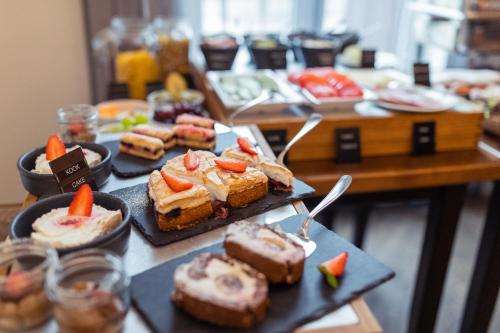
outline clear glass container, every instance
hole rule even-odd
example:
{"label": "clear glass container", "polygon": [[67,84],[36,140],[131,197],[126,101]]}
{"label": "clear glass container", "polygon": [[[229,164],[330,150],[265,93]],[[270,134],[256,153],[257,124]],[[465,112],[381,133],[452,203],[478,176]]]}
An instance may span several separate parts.
{"label": "clear glass container", "polygon": [[158,59],[162,78],[166,78],[170,72],[177,72],[183,74],[189,73],[189,53],[190,41],[193,35],[192,30],[188,24],[183,21],[161,17],[156,17],[152,24],[152,28],[154,31],[153,37],[155,41],[154,46]]}
{"label": "clear glass container", "polygon": [[129,98],[138,99],[144,99],[146,96],[146,87],[147,83],[157,82],[160,78],[159,73],[159,67],[155,54],[151,50],[155,38],[149,24],[145,19],[128,17],[114,17],[111,21],[110,26],[97,33],[93,40],[92,44],[94,56],[98,68],[98,72],[103,72],[103,77],[98,79],[105,80],[109,91],[113,90],[113,85],[120,84],[126,84],[128,87],[128,94]]}
{"label": "clear glass container", "polygon": [[57,110],[57,119],[60,130],[60,136],[64,142],[70,143],[71,142],[96,142],[98,131],[98,114],[97,109],[93,105],[81,104],[76,104],[62,107]]}
{"label": "clear glass container", "polygon": [[93,332],[110,333],[122,332],[126,314],[130,306],[129,284],[131,279],[126,275],[121,258],[111,252],[99,249],[91,249],[74,253],[63,257],[58,265],[50,269],[47,276],[47,293],[54,306],[54,314],[59,326],[60,332],[67,333]]}
{"label": "clear glass container", "polygon": [[0,245],[0,332],[6,332],[25,331],[40,325],[48,320],[52,314],[52,306],[44,289],[46,274],[49,268],[57,262],[57,254],[55,250],[33,242],[29,239],[6,241]]}

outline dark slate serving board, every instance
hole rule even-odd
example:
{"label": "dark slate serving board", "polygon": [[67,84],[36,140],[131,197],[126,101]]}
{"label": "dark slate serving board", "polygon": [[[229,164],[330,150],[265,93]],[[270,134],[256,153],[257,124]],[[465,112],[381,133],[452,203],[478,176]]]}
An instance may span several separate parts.
{"label": "dark slate serving board", "polygon": [[160,230],[157,226],[154,216],[154,207],[147,194],[147,184],[141,184],[111,192],[112,194],[121,198],[130,205],[132,216],[132,222],[148,241],[155,246],[162,246],[218,228],[239,220],[254,216],[297,200],[302,199],[313,194],[315,190],[305,183],[293,178],[293,192],[269,192],[265,197],[242,208],[231,208],[229,217],[225,219],[221,219],[214,216],[206,221],[188,229],[164,232]]}
{"label": "dark slate serving board", "polygon": [[[393,271],[364,252],[318,223],[311,223],[310,228],[310,236],[317,244],[317,249],[306,261],[303,278],[299,282],[291,286],[275,285],[270,287],[270,295],[271,303],[265,320],[251,329],[237,332],[288,333],[307,323],[318,319],[395,276]],[[179,264],[191,261],[198,254],[204,252],[223,252],[222,242],[164,263],[133,277],[131,284],[131,293],[133,303],[150,328],[156,333],[236,332],[234,329],[226,329],[196,320],[176,307],[170,300],[170,294],[173,289],[173,273]],[[349,257],[345,272],[339,280],[340,284],[337,289],[331,288],[317,269],[317,265],[343,252],[348,251]],[[304,220],[305,215],[295,215],[278,223],[284,231],[295,232]]]}
{"label": "dark slate serving board", "polygon": [[[133,156],[128,154],[120,153],[119,148],[119,140],[115,140],[113,141],[103,142],[102,144],[109,148],[112,154],[112,170],[115,175],[119,177],[126,178],[134,177],[146,174],[159,169],[170,159],[187,152],[188,147],[176,146],[170,149],[166,150],[165,154],[161,159],[155,160],[150,160]],[[237,135],[233,131],[221,134],[217,134],[216,139],[216,144],[213,150],[215,154],[219,154],[228,147],[237,143]]]}

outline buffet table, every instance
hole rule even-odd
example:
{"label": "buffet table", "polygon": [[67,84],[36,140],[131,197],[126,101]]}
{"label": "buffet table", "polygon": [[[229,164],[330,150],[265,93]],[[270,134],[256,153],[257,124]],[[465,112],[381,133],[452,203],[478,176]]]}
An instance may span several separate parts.
{"label": "buffet table", "polygon": [[[136,229],[132,227],[129,248],[124,257],[125,264],[129,275],[137,274],[171,259],[185,254],[219,241],[223,238],[225,228],[220,228],[164,247],[152,247],[149,242],[142,237]],[[308,324],[297,330],[297,332],[312,332],[316,333],[327,332],[342,332],[363,333],[382,332],[380,326],[363,300],[359,298],[344,306],[319,320]],[[297,202],[292,205],[287,205],[252,218],[251,221],[269,223],[283,219],[290,215],[308,212],[302,202]],[[233,129],[239,135],[246,136],[257,144],[265,155],[274,156],[269,146],[255,126],[238,126]],[[100,190],[107,192],[147,182],[148,175],[127,179],[120,179],[111,174],[110,181]],[[132,307],[126,318],[125,332],[148,332],[149,330],[137,311]],[[33,332],[57,332],[57,326],[53,320],[43,328]],[[100,141],[105,141],[116,139],[117,135],[101,135]],[[36,197],[28,195],[24,204],[26,206],[35,201]]]}
{"label": "buffet table", "polygon": [[[355,204],[360,207],[357,211],[355,235],[355,245],[361,247],[371,205],[382,202],[424,199],[429,201],[430,205],[416,283],[414,291],[408,332],[433,332],[458,221],[468,183],[483,181],[495,181],[495,189],[490,200],[488,216],[479,257],[481,261],[477,265],[461,332],[473,332],[486,331],[495,303],[498,290],[498,266],[492,262],[500,255],[498,247],[498,204],[500,188],[500,144],[491,140],[480,140],[480,122],[478,128],[470,130],[472,140],[462,147],[446,147],[445,151],[429,155],[413,156],[408,152],[393,152],[391,156],[377,156],[377,151],[383,144],[367,141],[360,143],[371,146],[371,156],[363,157],[361,163],[338,164],[333,157],[331,147],[329,156],[320,158],[326,153],[310,144],[307,150],[289,154],[292,158],[287,164],[296,177],[315,187],[318,195],[325,195],[334,183],[344,174],[352,175],[354,181],[346,196],[340,200],[338,204]],[[284,136],[290,138],[308,118],[294,106],[287,111],[267,113],[256,110],[243,114],[233,121],[239,124],[257,124],[262,131],[269,129],[275,132],[277,127],[283,128]],[[363,117],[388,117],[397,121],[404,119],[416,122],[430,118],[424,114],[390,112],[380,109],[381,114],[367,114],[347,108],[329,109],[326,115],[333,123],[345,121],[341,127],[359,127]],[[204,85],[210,112],[218,119],[227,119],[227,113],[213,89],[200,77]],[[448,125],[446,130],[456,134],[446,143],[452,145],[460,141],[462,129]],[[333,132],[331,127],[321,129],[319,125],[315,135],[324,135],[323,141],[330,142]],[[453,121],[452,112],[441,112],[432,117],[448,117],[444,124]],[[471,115],[470,122],[481,121],[482,115]],[[382,126],[379,130],[383,133],[388,130]],[[444,121],[434,118],[436,124]],[[394,142],[388,141],[385,145],[394,145]],[[306,161],[306,156],[313,157]],[[439,151],[439,141],[436,149]]]}

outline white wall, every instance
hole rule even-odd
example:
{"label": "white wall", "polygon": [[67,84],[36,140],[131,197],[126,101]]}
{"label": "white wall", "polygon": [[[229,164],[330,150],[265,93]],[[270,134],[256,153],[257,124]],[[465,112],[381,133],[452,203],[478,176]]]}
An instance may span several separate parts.
{"label": "white wall", "polygon": [[89,103],[90,97],[81,0],[0,0],[0,153],[0,204],[21,202],[26,194],[20,182],[15,163],[21,154],[32,148],[44,145],[48,135],[57,131],[55,112],[58,106],[76,103]]}

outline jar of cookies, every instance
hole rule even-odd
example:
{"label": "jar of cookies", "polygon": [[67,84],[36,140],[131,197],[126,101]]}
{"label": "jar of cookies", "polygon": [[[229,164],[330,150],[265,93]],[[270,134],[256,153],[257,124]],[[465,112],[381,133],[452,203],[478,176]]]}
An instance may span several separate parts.
{"label": "jar of cookies", "polygon": [[162,17],[156,17],[152,24],[152,27],[154,31],[153,35],[156,40],[155,44],[155,48],[157,55],[161,73],[163,79],[173,72],[177,72],[181,74],[185,74],[189,73],[189,54],[190,40],[192,37],[192,31],[188,24],[180,20],[173,19],[169,19]]}
{"label": "jar of cookies", "polygon": [[38,244],[33,243],[30,239],[6,241],[0,245],[0,332],[25,331],[40,325],[47,321],[52,313],[52,307],[44,289],[46,274],[49,268],[57,262],[57,254],[54,249]]}
{"label": "jar of cookies", "polygon": [[160,78],[159,66],[154,52],[151,48],[156,39],[148,21],[142,18],[128,17],[114,17],[109,27],[97,33],[92,42],[94,57],[97,68],[96,73],[99,81],[107,82],[108,99],[125,98],[142,99],[146,98],[147,84],[157,83]]}
{"label": "jar of cookies", "polygon": [[120,257],[108,251],[100,249],[90,249],[67,255],[62,258],[59,264],[49,270],[47,278],[47,293],[54,306],[54,315],[59,327],[60,332],[67,333],[92,332],[103,332],[117,333],[123,330],[125,317],[130,305],[129,286],[130,279],[125,272],[123,263]]}

